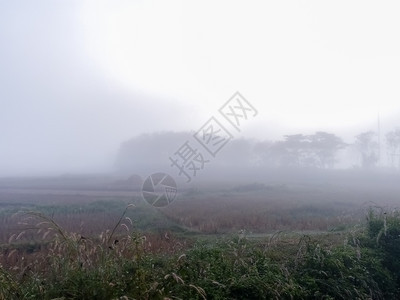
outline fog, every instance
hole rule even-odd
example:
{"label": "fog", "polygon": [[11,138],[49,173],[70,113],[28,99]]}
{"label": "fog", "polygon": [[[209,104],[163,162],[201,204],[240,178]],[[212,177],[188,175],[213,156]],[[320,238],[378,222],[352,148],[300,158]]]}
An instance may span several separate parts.
{"label": "fog", "polygon": [[[318,2],[300,3],[278,3],[223,1],[217,4],[207,1],[198,4],[175,1],[167,3],[159,1],[0,1],[0,176],[56,176],[66,174],[109,174],[146,176],[152,172],[163,171],[179,177],[176,169],[172,168],[170,158],[185,141],[197,142],[192,137],[212,116],[221,117],[218,110],[238,90],[258,112],[257,116],[248,119],[239,132],[231,128],[233,139],[214,157],[205,158],[210,160],[196,177],[205,179],[217,174],[257,174],[268,170],[302,168],[309,170],[345,169],[397,171],[397,145],[388,156],[385,135],[400,125],[398,118],[400,111],[399,92],[400,43],[397,36],[399,4],[393,1],[380,5],[368,1],[340,2],[336,5]],[[317,132],[326,132],[337,136],[346,146],[334,153],[329,163],[315,161],[323,147],[301,149],[303,160],[292,163],[281,155],[300,148],[282,146],[286,135],[311,136]],[[368,131],[376,132],[364,149],[357,149],[355,136]],[[368,165],[365,156],[380,156]]]}

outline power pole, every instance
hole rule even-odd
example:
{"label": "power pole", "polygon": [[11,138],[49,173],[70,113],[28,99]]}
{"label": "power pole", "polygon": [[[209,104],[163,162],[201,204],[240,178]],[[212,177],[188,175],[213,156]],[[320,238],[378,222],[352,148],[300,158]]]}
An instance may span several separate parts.
{"label": "power pole", "polygon": [[381,132],[380,117],[380,113],[378,110],[378,125],[377,123],[378,127],[378,166],[381,166]]}

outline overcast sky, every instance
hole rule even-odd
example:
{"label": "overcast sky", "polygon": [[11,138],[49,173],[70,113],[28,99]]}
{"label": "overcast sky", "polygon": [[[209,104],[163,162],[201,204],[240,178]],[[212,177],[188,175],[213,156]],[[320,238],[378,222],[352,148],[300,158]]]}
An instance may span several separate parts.
{"label": "overcast sky", "polygon": [[0,175],[13,175],[73,172],[106,171],[111,167],[120,143],[140,133],[167,130],[183,131],[198,130],[235,91],[240,91],[260,113],[241,132],[240,136],[277,139],[283,134],[324,130],[350,137],[359,131],[376,128],[377,116],[380,112],[383,130],[400,124],[400,17],[400,2],[396,1],[110,1],[0,1]]}

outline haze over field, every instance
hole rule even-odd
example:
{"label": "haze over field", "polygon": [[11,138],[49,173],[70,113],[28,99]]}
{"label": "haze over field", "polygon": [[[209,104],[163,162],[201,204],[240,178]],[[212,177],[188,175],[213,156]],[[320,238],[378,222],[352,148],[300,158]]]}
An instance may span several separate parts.
{"label": "haze over field", "polygon": [[198,1],[172,0],[0,0],[0,299],[351,299],[400,300],[400,37],[400,2],[359,0],[246,1],[242,0]]}
{"label": "haze over field", "polygon": [[[369,1],[302,2],[228,1],[191,3],[182,1],[0,1],[0,176],[53,175],[68,173],[105,173],[117,171],[121,144],[144,133],[197,131],[223,105],[235,91],[240,91],[258,111],[257,117],[249,121],[234,138],[259,141],[282,141],[285,135],[298,134],[311,135],[318,131],[333,133],[349,144],[355,143],[354,136],[370,130],[378,132],[378,114],[380,121],[382,152],[386,155],[385,134],[400,125],[400,91],[398,87],[400,76],[399,3],[395,1],[380,3]],[[353,153],[344,160],[343,166],[362,165],[360,157]],[[168,152],[163,158],[153,149],[146,161],[168,159]],[[379,163],[388,167],[391,161],[386,157]],[[220,157],[224,161],[231,157],[227,148],[226,157]],[[186,140],[178,140],[177,148]]]}

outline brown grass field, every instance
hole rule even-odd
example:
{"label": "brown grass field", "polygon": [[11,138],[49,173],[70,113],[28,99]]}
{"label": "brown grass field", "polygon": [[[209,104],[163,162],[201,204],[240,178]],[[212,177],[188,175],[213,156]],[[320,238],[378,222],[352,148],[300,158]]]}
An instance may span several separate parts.
{"label": "brown grass field", "polygon": [[[295,183],[250,183],[246,184],[234,183],[200,183],[196,186],[180,190],[177,199],[165,208],[154,208],[142,199],[139,185],[134,186],[108,177],[96,177],[72,178],[56,177],[58,178],[20,179],[0,179],[0,244],[4,249],[12,244],[30,243],[34,244],[42,240],[43,236],[33,229],[34,225],[26,221],[27,217],[26,213],[31,211],[40,212],[52,218],[66,230],[76,232],[84,236],[96,236],[106,229],[113,228],[127,205],[134,204],[127,214],[137,229],[162,235],[166,232],[178,233],[182,235],[205,234],[223,234],[236,232],[243,230],[256,235],[271,234],[277,231],[320,232],[339,231],[358,223],[364,219],[366,210],[371,206],[393,208],[399,205],[400,188],[391,181],[367,179],[357,184],[346,184],[346,180],[339,180],[335,183],[326,182],[314,184],[309,182]],[[14,234],[18,239],[11,238]]]}
{"label": "brown grass field", "polygon": [[[92,299],[94,293],[99,293],[96,299],[105,299],[106,295],[123,295],[127,293],[136,297],[119,299],[171,299],[170,295],[190,295],[196,299],[207,299],[207,295],[232,294],[235,299],[247,299],[254,289],[252,281],[242,285],[241,280],[270,280],[269,285],[261,286],[255,299],[264,299],[264,293],[272,287],[276,300],[283,292],[292,295],[311,295],[316,292],[336,297],[346,293],[350,295],[364,295],[359,299],[382,299],[383,295],[395,300],[397,293],[394,287],[385,294],[382,282],[366,275],[363,281],[380,285],[372,290],[358,288],[353,291],[353,282],[348,278],[340,291],[326,287],[313,272],[328,272],[319,257],[323,248],[324,259],[332,259],[331,271],[337,267],[336,262],[344,260],[339,270],[349,270],[344,263],[353,260],[359,276],[364,276],[362,269],[364,265],[381,276],[389,276],[370,252],[383,232],[371,231],[371,239],[360,251],[360,240],[365,232],[368,212],[372,207],[380,218],[385,218],[384,211],[394,216],[393,231],[396,227],[400,190],[396,177],[373,176],[356,180],[347,174],[347,178],[328,176],[317,181],[293,181],[205,182],[179,189],[178,197],[165,208],[154,208],[142,198],[140,185],[130,185],[128,181],[109,177],[0,179],[0,272],[0,298],[24,299],[20,292],[38,299],[45,295],[47,300],[59,295],[67,295],[67,299]],[[202,281],[206,274],[201,267],[194,276],[190,275],[194,268],[201,265],[218,274],[228,268],[235,268],[244,263],[240,271],[229,271],[230,277],[223,280],[223,292],[216,287],[213,280]],[[274,263],[267,264],[274,276],[257,271],[249,278],[247,274],[254,271],[254,265],[267,259]],[[298,262],[311,266],[307,281],[303,281],[302,269],[298,267]],[[130,286],[130,279],[124,277],[126,271],[140,285]],[[181,275],[196,281],[199,285],[185,284]],[[114,288],[115,280],[125,287],[119,291]],[[82,279],[89,285],[84,289],[78,286]],[[59,275],[53,268],[65,268]],[[360,261],[362,249],[366,262]],[[392,260],[386,268],[391,270]],[[67,281],[61,281],[65,273]],[[142,277],[142,273],[153,278]],[[370,218],[370,224],[376,221]]]}

